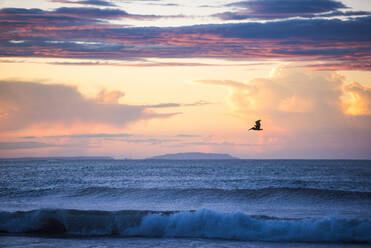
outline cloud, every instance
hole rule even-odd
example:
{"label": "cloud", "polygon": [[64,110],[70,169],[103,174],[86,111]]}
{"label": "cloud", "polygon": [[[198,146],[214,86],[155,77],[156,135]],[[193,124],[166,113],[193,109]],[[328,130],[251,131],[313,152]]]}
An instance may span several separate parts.
{"label": "cloud", "polygon": [[170,15],[166,16],[160,15],[150,15],[130,14],[124,10],[118,9],[107,8],[101,9],[103,8],[85,7],[62,7],[45,13],[49,15],[55,16],[72,17],[86,18],[97,19],[115,19],[126,18],[142,20],[151,20],[165,18],[173,18],[184,17],[177,15]]}
{"label": "cloud", "polygon": [[299,1],[293,0],[251,0],[247,1],[244,1],[227,4],[227,6],[236,7],[240,10],[233,12],[226,12],[213,15],[224,20],[233,20],[256,19],[265,19],[263,20],[297,17],[314,17],[315,14],[319,14],[339,10],[337,9],[347,8],[344,4],[338,1],[330,0],[303,0]]}
{"label": "cloud", "polygon": [[[124,138],[133,137],[133,134],[125,133],[90,133],[86,134],[81,134],[63,135],[59,135],[39,136],[28,136],[20,137],[26,139],[46,138]],[[197,138],[201,137],[200,135],[188,134],[179,134],[174,136],[174,137],[179,138]],[[147,138],[149,139],[144,139],[146,140],[150,140],[154,138]]]}
{"label": "cloud", "polygon": [[[88,66],[111,66],[134,67],[177,67],[182,66],[189,67],[210,66],[231,66],[229,67],[236,66],[252,66],[265,65],[269,65],[272,63],[248,63],[244,64],[238,63],[234,64],[228,63],[223,64],[219,63],[205,63],[183,62],[151,62],[145,60],[139,63],[135,62],[128,63],[112,62],[90,61],[78,62],[47,62],[48,64],[55,65],[69,65],[73,66],[77,65]],[[0,62],[7,63],[20,63],[23,61],[5,60],[0,60]]]}
{"label": "cloud", "polygon": [[258,78],[251,80],[247,83],[231,81],[209,80],[197,81],[201,83],[228,87],[232,90],[228,100],[235,108],[235,110],[241,113],[277,115],[295,113],[311,113],[312,116],[317,115],[321,116],[326,113],[341,112],[342,108],[341,97],[343,93],[343,79],[339,76],[325,72],[313,72],[312,74],[298,70],[290,72],[289,70],[280,69],[270,78]]}
{"label": "cloud", "polygon": [[147,139],[126,139],[122,140],[123,142],[130,143],[143,143],[155,145],[166,143],[170,143],[180,141],[176,139],[163,139],[153,138],[149,138]]}
{"label": "cloud", "polygon": [[216,142],[200,141],[198,142],[187,142],[175,144],[174,146],[178,146],[182,147],[187,146],[199,146],[216,147],[220,147],[218,146],[225,147],[255,147],[264,146],[264,144],[257,144],[239,143],[226,141]]}
{"label": "cloud", "polygon": [[5,150],[24,149],[28,149],[43,148],[56,146],[54,145],[45,143],[37,142],[0,142],[0,150]]}
{"label": "cloud", "polygon": [[[120,60],[129,59],[138,59],[158,57],[163,58],[200,58],[254,59],[259,60],[273,59],[303,61],[301,60],[315,60],[333,64],[340,61],[339,68],[360,69],[367,70],[371,55],[371,35],[368,31],[371,24],[371,16],[340,20],[336,19],[290,20],[261,23],[256,22],[160,28],[156,27],[135,27],[127,28],[123,26],[115,25],[108,22],[111,18],[135,17],[125,11],[114,9],[79,8],[62,8],[51,11],[47,11],[35,9],[21,9],[9,8],[0,10],[0,55],[6,57],[41,57]],[[145,63],[138,63],[131,66],[166,66],[191,65],[198,66],[203,64]]]}
{"label": "cloud", "polygon": [[96,98],[99,102],[107,104],[117,104],[119,103],[119,99],[123,97],[125,94],[124,92],[118,91],[111,91],[101,90],[98,94]]}
{"label": "cloud", "polygon": [[106,133],[95,133],[91,134],[82,134],[64,135],[58,135],[42,136],[38,137],[34,136],[26,136],[21,138],[27,139],[46,138],[70,138],[74,139],[87,138],[117,138],[128,137],[132,136],[131,134],[123,133],[112,133],[114,134]]}
{"label": "cloud", "polygon": [[327,62],[313,63],[298,65],[291,65],[287,67],[294,68],[305,68],[313,70],[324,71],[345,70],[363,70],[367,71],[371,70],[371,60],[370,62],[366,61],[335,61],[331,62]]}
{"label": "cloud", "polygon": [[251,80],[247,84],[233,81],[218,81],[210,80],[198,81],[202,83],[229,87],[232,91],[229,98],[230,103],[233,104],[237,111],[244,113],[267,113],[271,114],[294,113],[308,113],[319,114],[331,112],[341,106],[340,97],[342,93],[342,88],[343,81],[338,77],[331,74],[316,72],[312,75],[308,74],[303,71],[290,72],[286,70],[276,72],[273,78],[260,78]]}
{"label": "cloud", "polygon": [[351,99],[347,102],[346,111],[348,114],[355,115],[371,115],[371,89],[356,82],[353,82],[345,87],[346,92],[350,95]]}
{"label": "cloud", "polygon": [[184,104],[180,103],[164,103],[152,105],[143,105],[143,107],[150,108],[164,108],[181,107],[189,107],[202,106],[211,104],[212,103],[205,101],[201,100],[193,103]]}
{"label": "cloud", "polygon": [[352,17],[363,16],[367,16],[371,15],[371,12],[367,11],[331,11],[331,12],[320,14],[314,15],[311,17]]}
{"label": "cloud", "polygon": [[59,16],[57,15],[64,16],[79,17],[99,19],[112,19],[132,17],[132,16],[125,11],[118,9],[110,9],[92,8],[82,7],[78,8],[62,7],[48,13],[49,14],[54,15]]}
{"label": "cloud", "polygon": [[[290,70],[280,68],[270,77],[253,79],[245,83],[241,82],[213,80],[206,80],[198,81],[199,83],[225,87],[231,89],[227,100],[233,111],[253,126],[255,119],[262,119],[264,132],[259,135],[267,138],[274,137],[276,141],[274,149],[268,146],[262,152],[266,154],[281,154],[287,154],[291,156],[319,158],[339,156],[343,158],[348,156],[368,158],[371,136],[371,128],[369,124],[371,120],[371,89],[358,83],[345,85],[345,79],[335,73],[323,72],[310,72],[302,70]],[[350,94],[350,100],[343,100]],[[249,133],[253,139],[255,133]]]}
{"label": "cloud", "polygon": [[174,137],[185,138],[197,138],[202,137],[200,135],[188,134],[179,134]]}
{"label": "cloud", "polygon": [[[155,137],[144,135],[135,135],[127,133],[82,133],[78,134],[55,135],[41,136],[25,136],[20,138],[29,140],[32,139],[40,140],[51,139],[71,139],[67,142],[71,143],[69,145],[73,144],[72,140],[76,140],[81,142],[85,145],[91,145],[87,139],[102,139],[111,141],[128,143],[159,144],[181,142],[185,139],[187,140],[191,140],[194,138],[200,138],[200,135],[182,134],[172,136],[160,137]],[[27,144],[23,146],[30,144],[30,149],[33,144],[36,147],[38,143],[42,148],[44,145],[53,146],[57,146],[49,144],[37,142],[3,142],[5,148],[0,148],[1,149],[18,149],[16,147],[20,146],[24,143]],[[66,146],[66,144],[63,145]]]}
{"label": "cloud", "polygon": [[116,6],[116,5],[108,1],[100,0],[81,0],[77,1],[63,0],[51,0],[51,2],[63,3],[74,4],[89,5],[104,6],[109,7]]}
{"label": "cloud", "polygon": [[[3,24],[19,24],[23,25],[36,24],[39,26],[75,26],[83,24],[89,24],[102,23],[103,18],[107,20],[125,18],[138,19],[156,19],[161,18],[164,16],[148,15],[140,15],[132,14],[120,9],[87,7],[62,7],[50,11],[39,9],[8,8],[4,8],[0,10],[0,19],[6,23]],[[49,23],[45,23],[45,21],[49,21]]]}
{"label": "cloud", "polygon": [[126,105],[115,102],[110,102],[102,103],[101,100],[87,98],[80,94],[76,88],[64,85],[49,85],[37,83],[10,81],[0,81],[0,131],[14,130],[26,128],[35,125],[46,125],[61,124],[69,126],[80,124],[91,126],[99,124],[108,125],[116,127],[123,127],[130,122],[145,119],[170,117],[176,113],[161,114],[150,111],[143,107],[139,106]]}

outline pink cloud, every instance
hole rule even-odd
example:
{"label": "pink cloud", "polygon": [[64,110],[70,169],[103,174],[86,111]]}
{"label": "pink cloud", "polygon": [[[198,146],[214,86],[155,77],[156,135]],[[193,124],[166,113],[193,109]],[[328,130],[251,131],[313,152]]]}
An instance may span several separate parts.
{"label": "pink cloud", "polygon": [[90,99],[83,96],[76,88],[64,85],[51,85],[29,82],[0,81],[0,131],[4,131],[22,129],[35,125],[63,125],[68,126],[81,125],[85,125],[86,128],[97,125],[106,125],[116,127],[125,127],[128,123],[140,120],[155,118],[165,118],[173,115],[176,113],[161,114],[151,111],[141,106],[126,105],[118,103],[118,99],[124,95],[120,92],[108,92],[102,91],[96,99]]}

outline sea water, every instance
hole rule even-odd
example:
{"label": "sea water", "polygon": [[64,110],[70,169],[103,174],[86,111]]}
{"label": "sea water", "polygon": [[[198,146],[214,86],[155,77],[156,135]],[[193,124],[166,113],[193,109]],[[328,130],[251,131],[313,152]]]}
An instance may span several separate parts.
{"label": "sea water", "polygon": [[339,160],[159,160],[65,159],[9,159],[0,161],[0,247],[227,247],[371,247],[371,161]]}

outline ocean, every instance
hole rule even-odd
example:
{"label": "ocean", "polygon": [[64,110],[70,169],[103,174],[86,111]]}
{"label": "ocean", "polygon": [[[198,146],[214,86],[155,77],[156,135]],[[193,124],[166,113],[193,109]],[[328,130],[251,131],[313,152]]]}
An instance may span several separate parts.
{"label": "ocean", "polygon": [[341,160],[126,160],[101,159],[0,159],[0,247],[72,247],[76,248],[95,247],[246,247],[252,248],[273,247],[371,247],[371,161]]}

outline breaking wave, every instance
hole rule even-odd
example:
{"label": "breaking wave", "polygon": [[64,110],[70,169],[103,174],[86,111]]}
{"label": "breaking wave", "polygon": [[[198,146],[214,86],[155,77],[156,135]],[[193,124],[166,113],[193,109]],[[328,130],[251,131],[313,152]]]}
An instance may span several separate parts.
{"label": "breaking wave", "polygon": [[240,212],[230,213],[221,213],[205,209],[196,211],[183,211],[179,212],[165,211],[158,212],[154,211],[138,211],[134,210],[120,211],[90,211],[55,209],[42,209],[24,212],[0,212],[0,232],[7,233],[45,235],[100,236],[141,237],[169,237],[176,238],[180,237],[209,238],[254,241],[315,242],[340,242],[371,243],[371,219],[349,219],[333,217],[296,219],[285,219],[262,216],[251,216]]}

